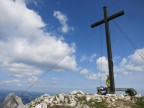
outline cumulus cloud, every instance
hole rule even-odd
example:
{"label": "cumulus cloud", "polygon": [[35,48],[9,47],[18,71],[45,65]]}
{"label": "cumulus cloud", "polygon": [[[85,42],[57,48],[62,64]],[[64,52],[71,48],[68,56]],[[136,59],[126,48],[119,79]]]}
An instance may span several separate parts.
{"label": "cumulus cloud", "polygon": [[[126,57],[121,59],[120,62],[115,61],[114,66],[114,72],[119,72],[124,74],[125,75],[129,75],[133,73],[134,72],[143,72],[144,68],[144,61],[140,55],[138,53],[144,54],[144,48],[140,49],[138,49],[132,54]],[[108,62],[107,58],[103,56],[104,57],[99,57],[96,62],[97,69],[102,72],[107,73],[108,73]]]}
{"label": "cumulus cloud", "polygon": [[61,25],[60,31],[64,33],[66,33],[72,30],[73,32],[74,28],[75,27],[71,27],[67,24],[68,20],[67,16],[62,13],[63,12],[58,11],[54,11],[53,16],[58,19]]}
{"label": "cumulus cloud", "polygon": [[[58,63],[54,70],[58,70],[62,71],[66,70],[70,70],[74,71],[77,70],[77,64],[75,58],[75,48],[74,44],[70,45],[50,32],[45,32],[44,28],[46,24],[43,21],[40,15],[33,10],[27,8],[25,1],[26,0],[1,0],[0,3],[0,49],[1,47],[0,54],[0,70],[2,71],[9,72],[11,76],[12,75],[16,77],[22,77],[39,75],[48,70],[57,63]],[[65,24],[68,21],[66,20]],[[60,60],[64,58],[62,61]],[[57,62],[61,61],[60,63]]]}
{"label": "cumulus cloud", "polygon": [[[104,56],[100,57],[96,60],[96,65],[97,71],[95,72],[91,72],[89,69],[85,68],[81,68],[80,70],[80,74],[84,75],[87,79],[96,80],[102,78],[100,79],[105,80],[108,73],[108,61],[106,57]],[[95,60],[96,58],[96,54],[95,53],[90,56],[82,56],[82,58],[80,60],[81,62],[86,61],[90,61],[91,62]]]}
{"label": "cumulus cloud", "polygon": [[[126,57],[121,59],[120,62],[115,61],[114,68],[113,66],[114,70],[116,76],[116,72],[122,73],[122,74],[126,75],[130,75],[134,72],[143,72],[144,70],[144,61],[140,55],[138,53],[144,54],[144,48],[140,49],[138,49],[132,54]],[[104,56],[100,57],[96,60],[96,66],[97,70],[96,72],[92,72],[85,68],[81,68],[80,73],[80,74],[84,75],[87,79],[97,79],[102,78],[104,80],[106,79],[106,75],[107,75],[109,71],[108,68],[108,61],[106,57]],[[80,59],[84,61],[87,60],[88,57],[84,56]]]}
{"label": "cumulus cloud", "polygon": [[[134,73],[135,72],[144,72],[144,61],[140,55],[138,53],[144,54],[144,48],[140,49],[138,49],[132,54],[126,57],[121,59],[120,62],[115,61],[114,68],[113,66],[114,70],[115,76],[117,71],[118,72],[121,73],[125,75],[130,75]],[[95,80],[101,78],[103,80],[105,80],[108,73],[109,72],[108,67],[108,61],[106,57],[104,56],[100,57],[96,60],[96,66],[97,70],[96,72],[92,72],[86,68],[81,68],[80,70],[80,74],[84,75],[87,79],[91,79]],[[86,61],[88,57],[84,56],[81,58],[84,62],[85,59]]]}
{"label": "cumulus cloud", "polygon": [[108,71],[108,61],[106,57],[104,56],[100,57],[99,57],[96,62],[97,69],[102,72],[103,72],[107,73]]}
{"label": "cumulus cloud", "polygon": [[137,53],[141,52],[139,53],[144,54],[144,48],[140,49],[138,49],[133,53],[135,54],[132,54],[127,57],[122,59],[120,63],[116,68],[116,71],[121,72],[123,72],[125,74],[131,74],[133,72],[143,72],[144,68],[144,61],[140,55]]}
{"label": "cumulus cloud", "polygon": [[133,54],[129,56],[128,57],[130,63],[134,63],[136,65],[144,65],[144,48],[140,49],[135,50],[134,54]]}
{"label": "cumulus cloud", "polygon": [[[120,62],[115,61],[116,63],[114,65],[114,72],[119,72],[124,74],[125,75],[129,75],[133,73],[134,72],[143,72],[144,68],[144,61],[140,55],[138,53],[144,54],[144,48],[140,49],[138,49],[132,54],[126,57],[121,59]],[[103,56],[104,57],[99,57],[96,62],[97,68],[99,71],[103,72],[108,73],[108,62],[107,58]]]}

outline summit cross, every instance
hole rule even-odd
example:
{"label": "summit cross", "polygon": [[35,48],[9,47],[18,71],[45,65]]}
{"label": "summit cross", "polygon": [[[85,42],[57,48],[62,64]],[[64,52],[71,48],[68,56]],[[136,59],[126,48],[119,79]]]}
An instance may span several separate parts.
{"label": "summit cross", "polygon": [[105,7],[107,6],[103,7],[104,15],[104,19],[101,20],[91,25],[91,28],[93,28],[100,25],[104,23],[105,25],[106,39],[107,47],[108,61],[109,72],[110,82],[110,93],[113,94],[115,93],[115,84],[114,79],[113,64],[112,56],[111,43],[110,34],[109,25],[109,21],[114,19],[122,15],[124,15],[124,11],[121,11],[117,13],[110,16],[108,16],[107,7]]}

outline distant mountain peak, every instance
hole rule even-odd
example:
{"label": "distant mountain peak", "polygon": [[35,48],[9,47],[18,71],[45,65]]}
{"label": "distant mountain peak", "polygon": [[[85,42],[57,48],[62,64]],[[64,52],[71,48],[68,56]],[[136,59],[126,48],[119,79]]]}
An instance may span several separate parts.
{"label": "distant mountain peak", "polygon": [[19,106],[19,108],[24,106],[20,97],[17,96],[13,93],[9,93],[11,94],[7,95],[1,106],[1,108],[18,108]]}

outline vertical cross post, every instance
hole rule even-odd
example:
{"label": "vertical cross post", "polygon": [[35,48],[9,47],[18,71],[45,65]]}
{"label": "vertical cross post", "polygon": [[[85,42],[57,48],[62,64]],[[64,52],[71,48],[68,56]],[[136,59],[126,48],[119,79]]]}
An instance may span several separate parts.
{"label": "vertical cross post", "polygon": [[110,84],[110,91],[111,93],[115,93],[115,84],[114,79],[113,64],[112,55],[111,44],[110,33],[109,26],[109,22],[107,21],[108,17],[107,8],[105,7],[103,8],[104,12],[105,25],[106,37],[107,49],[108,59],[108,66],[109,70]]}
{"label": "vertical cross post", "polygon": [[108,61],[109,74],[110,78],[110,93],[113,93],[111,94],[115,93],[115,84],[114,79],[113,64],[112,56],[111,43],[110,34],[109,25],[109,21],[120,16],[124,14],[124,11],[121,11],[109,17],[108,18],[107,7],[103,7],[104,13],[104,19],[101,20],[91,25],[92,29],[93,28],[104,23],[105,23],[106,38],[107,47]]}

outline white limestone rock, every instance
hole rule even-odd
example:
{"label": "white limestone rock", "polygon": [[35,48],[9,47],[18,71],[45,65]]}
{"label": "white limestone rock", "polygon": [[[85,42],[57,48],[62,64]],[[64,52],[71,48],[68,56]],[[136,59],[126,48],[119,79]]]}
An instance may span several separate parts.
{"label": "white limestone rock", "polygon": [[47,108],[47,104],[45,103],[43,103],[39,104],[43,107],[41,108]]}
{"label": "white limestone rock", "polygon": [[57,98],[58,100],[63,102],[64,100],[64,94],[58,94]]}
{"label": "white limestone rock", "polygon": [[90,101],[92,99],[91,95],[87,95],[86,97],[86,101]]}
{"label": "white limestone rock", "polygon": [[44,94],[43,97],[49,97],[49,94]]}
{"label": "white limestone rock", "polygon": [[0,107],[1,108],[19,108],[17,107],[22,108],[24,107],[24,106],[21,100],[21,98],[15,95],[13,94],[15,93],[11,93],[7,96],[6,97],[1,106]]}
{"label": "white limestone rock", "polygon": [[42,108],[42,105],[38,104],[35,108]]}
{"label": "white limestone rock", "polygon": [[[117,108],[127,108],[130,106],[126,105],[125,107],[125,102],[127,102],[131,104],[131,103],[135,103],[136,102],[135,98],[131,97],[132,96],[123,95],[109,94],[105,95],[91,94],[85,93],[81,91],[73,91],[69,94],[67,94],[61,93],[54,96],[50,96],[47,94],[45,94],[31,102],[31,106],[33,106],[32,108],[47,108],[47,106],[51,106],[50,107],[57,105],[58,106],[64,106],[76,108],[89,108],[91,107],[87,105],[90,104],[95,106],[97,102],[103,102],[108,106],[106,107],[114,108],[112,107]],[[30,108],[32,107],[24,107],[26,108]],[[102,104],[104,103],[99,103]]]}
{"label": "white limestone rock", "polygon": [[80,90],[76,91],[73,91],[69,94],[75,95],[80,94],[81,95],[85,95],[85,93]]}

